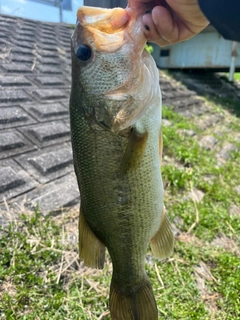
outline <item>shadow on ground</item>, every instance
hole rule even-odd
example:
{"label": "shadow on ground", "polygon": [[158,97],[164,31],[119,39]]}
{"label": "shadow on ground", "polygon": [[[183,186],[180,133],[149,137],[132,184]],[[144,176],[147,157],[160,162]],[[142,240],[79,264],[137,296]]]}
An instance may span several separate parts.
{"label": "shadow on ground", "polygon": [[238,117],[240,117],[240,82],[236,81],[232,82],[228,81],[227,77],[221,74],[207,71],[205,70],[193,70],[179,71],[173,70],[175,71],[169,71],[169,75],[175,79],[182,82],[189,90],[195,91],[198,95],[208,99],[210,102],[214,102]]}

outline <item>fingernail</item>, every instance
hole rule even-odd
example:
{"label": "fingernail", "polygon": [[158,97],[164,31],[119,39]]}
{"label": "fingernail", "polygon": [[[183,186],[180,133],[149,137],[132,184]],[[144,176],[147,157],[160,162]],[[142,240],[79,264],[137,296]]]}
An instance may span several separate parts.
{"label": "fingernail", "polygon": [[152,9],[147,11],[143,14],[151,14],[152,13]]}
{"label": "fingernail", "polygon": [[149,26],[145,25],[144,26],[147,31],[151,31],[150,30]]}

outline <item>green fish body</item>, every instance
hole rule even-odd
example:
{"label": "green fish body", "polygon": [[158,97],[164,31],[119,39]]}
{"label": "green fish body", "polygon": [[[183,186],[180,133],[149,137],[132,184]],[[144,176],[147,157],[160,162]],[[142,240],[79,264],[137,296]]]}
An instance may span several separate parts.
{"label": "green fish body", "polygon": [[160,170],[162,146],[161,131],[161,95],[158,83],[158,71],[152,58],[143,48],[146,40],[140,30],[140,20],[129,19],[125,9],[104,9],[81,7],[78,12],[78,21],[72,39],[72,86],[70,104],[70,112],[74,165],[80,190],[81,202],[79,225],[79,245],[80,257],[89,267],[104,268],[105,246],[108,250],[113,264],[113,272],[110,293],[110,309],[112,320],[158,320],[157,309],[151,286],[145,271],[145,256],[150,241],[153,254],[158,258],[163,259],[171,253],[173,245],[173,237],[169,221],[164,213],[163,196],[164,192]]}

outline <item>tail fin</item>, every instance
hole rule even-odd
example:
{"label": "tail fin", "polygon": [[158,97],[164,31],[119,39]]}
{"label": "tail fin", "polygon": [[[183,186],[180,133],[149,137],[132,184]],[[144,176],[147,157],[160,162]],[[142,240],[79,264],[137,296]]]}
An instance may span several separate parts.
{"label": "tail fin", "polygon": [[147,277],[144,282],[141,287],[140,287],[135,291],[130,293],[122,292],[116,288],[112,281],[110,291],[110,308],[111,316],[112,320],[158,320],[158,312],[156,302],[153,293],[151,285]]}

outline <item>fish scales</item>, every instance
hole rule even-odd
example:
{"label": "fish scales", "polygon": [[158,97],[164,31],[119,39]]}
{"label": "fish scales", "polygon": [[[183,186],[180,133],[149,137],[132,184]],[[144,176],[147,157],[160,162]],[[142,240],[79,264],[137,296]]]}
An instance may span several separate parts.
{"label": "fish scales", "polygon": [[[74,159],[83,159],[75,164],[80,186],[82,208],[87,207],[88,213],[87,219],[94,233],[101,239],[103,243],[107,243],[109,237],[111,242],[107,245],[109,250],[116,243],[121,245],[119,249],[124,250],[123,255],[125,255],[126,245],[132,242],[132,250],[136,249],[136,240],[144,240],[146,244],[143,249],[144,254],[141,258],[143,259],[146,251],[146,247],[151,239],[157,231],[160,224],[161,215],[158,213],[162,211],[162,202],[159,196],[162,186],[159,173],[159,165],[155,165],[155,170],[150,170],[151,161],[150,152],[154,158],[158,157],[158,153],[151,143],[150,137],[142,160],[142,164],[138,169],[138,174],[134,171],[124,175],[121,174],[121,163],[128,141],[126,137],[117,137],[108,132],[100,131],[94,131],[89,127],[84,118],[84,114],[81,115],[77,107],[75,113],[71,118],[71,123],[73,135]],[[152,187],[152,180],[156,184],[155,193],[146,191]],[[153,216],[145,216],[148,211],[154,212]],[[109,236],[109,230],[110,226],[112,235]],[[132,213],[138,212],[137,217]],[[118,231],[122,225],[122,231]],[[134,228],[134,234],[130,231]],[[147,235],[143,234],[146,229]],[[159,136],[157,132],[154,136]],[[152,232],[148,230],[154,228]],[[116,252],[117,257],[120,252]],[[77,143],[81,140],[81,144]],[[114,253],[111,256],[113,259]]]}
{"label": "fish scales", "polygon": [[[110,309],[112,320],[157,320],[157,309],[151,286],[145,271],[145,254],[150,241],[153,251],[158,258],[163,258],[170,254],[173,244],[173,238],[168,220],[164,213],[163,198],[163,185],[160,171],[161,135],[161,96],[158,84],[158,72],[150,55],[143,50],[146,40],[140,28],[139,17],[129,15],[126,10],[120,9],[109,10],[83,7],[78,10],[78,22],[72,38],[72,86],[70,102],[70,114],[74,165],[81,196],[81,202],[79,226],[79,243],[80,258],[90,267],[102,268],[104,263],[104,253],[107,246],[113,265],[113,272],[110,290]],[[115,37],[108,38],[110,30]],[[117,39],[113,44],[113,39]]]}

